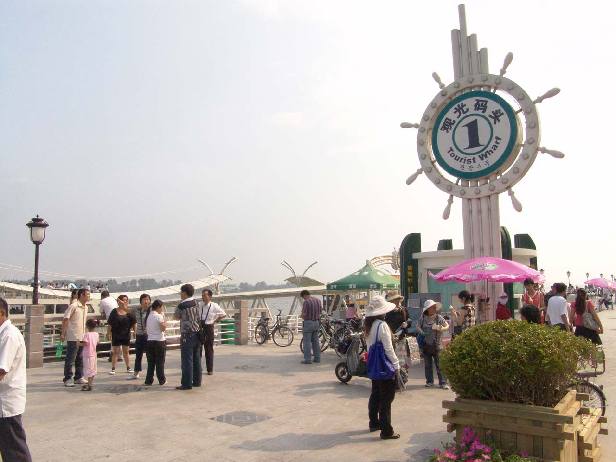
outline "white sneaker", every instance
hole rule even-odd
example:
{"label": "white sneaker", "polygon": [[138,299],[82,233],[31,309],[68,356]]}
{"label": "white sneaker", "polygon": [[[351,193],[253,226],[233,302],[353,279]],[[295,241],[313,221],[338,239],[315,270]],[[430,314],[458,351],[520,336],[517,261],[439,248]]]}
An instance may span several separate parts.
{"label": "white sneaker", "polygon": [[115,375],[116,373],[115,369],[113,369],[109,371],[109,375]]}
{"label": "white sneaker", "polygon": [[83,385],[88,383],[86,379],[82,377],[83,378],[79,378],[81,379],[75,381],[75,384]]}
{"label": "white sneaker", "polygon": [[139,373],[132,375],[127,378],[127,380],[135,380],[139,379]]}
{"label": "white sneaker", "polygon": [[75,387],[75,384],[69,380],[65,381],[64,382],[64,386],[67,387]]}

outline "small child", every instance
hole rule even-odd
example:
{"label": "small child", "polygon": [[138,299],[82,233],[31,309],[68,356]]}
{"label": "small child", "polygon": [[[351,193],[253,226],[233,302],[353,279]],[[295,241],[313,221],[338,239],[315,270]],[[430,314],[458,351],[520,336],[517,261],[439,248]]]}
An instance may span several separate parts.
{"label": "small child", "polygon": [[84,377],[87,379],[88,383],[82,386],[81,391],[92,391],[92,385],[97,372],[97,357],[96,348],[99,341],[99,334],[94,331],[97,325],[96,321],[93,319],[88,319],[86,323],[87,333],[85,333],[82,342],[83,346],[82,353]]}

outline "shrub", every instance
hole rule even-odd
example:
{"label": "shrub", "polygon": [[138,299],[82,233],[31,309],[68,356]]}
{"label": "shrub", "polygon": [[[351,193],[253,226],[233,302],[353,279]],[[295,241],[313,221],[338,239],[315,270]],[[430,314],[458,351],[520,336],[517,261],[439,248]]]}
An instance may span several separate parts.
{"label": "shrub", "polygon": [[589,360],[597,350],[589,341],[556,328],[519,321],[510,320],[489,322],[469,329],[457,337],[441,355],[441,366],[450,383],[452,389],[462,398],[520,403],[552,407],[566,394],[568,385],[574,381],[579,362]]}

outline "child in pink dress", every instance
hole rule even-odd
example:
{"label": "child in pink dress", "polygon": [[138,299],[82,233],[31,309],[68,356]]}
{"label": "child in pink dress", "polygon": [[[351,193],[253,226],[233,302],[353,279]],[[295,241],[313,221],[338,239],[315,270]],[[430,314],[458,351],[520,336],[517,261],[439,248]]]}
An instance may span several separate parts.
{"label": "child in pink dress", "polygon": [[82,341],[83,345],[82,353],[83,365],[83,376],[87,379],[88,383],[82,386],[82,391],[91,391],[94,378],[97,372],[97,358],[96,347],[99,341],[99,334],[94,331],[96,327],[96,321],[92,319],[88,319],[86,323],[87,333],[85,333]]}

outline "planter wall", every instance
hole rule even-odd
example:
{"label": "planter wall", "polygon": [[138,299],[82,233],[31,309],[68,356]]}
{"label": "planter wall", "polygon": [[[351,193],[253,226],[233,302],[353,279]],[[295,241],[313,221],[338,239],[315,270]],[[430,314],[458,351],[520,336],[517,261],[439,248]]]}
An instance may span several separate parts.
{"label": "planter wall", "polygon": [[597,442],[597,435],[608,432],[601,429],[601,424],[606,422],[604,418],[583,408],[581,402],[584,396],[572,390],[553,408],[502,402],[474,400],[457,398],[453,401],[443,401],[443,407],[448,410],[442,419],[448,423],[447,430],[456,432],[456,439],[460,441],[464,427],[472,427],[481,439],[491,438],[498,447],[539,458],[545,462],[595,462],[599,460],[600,452]]}

